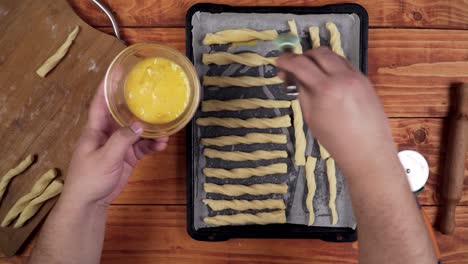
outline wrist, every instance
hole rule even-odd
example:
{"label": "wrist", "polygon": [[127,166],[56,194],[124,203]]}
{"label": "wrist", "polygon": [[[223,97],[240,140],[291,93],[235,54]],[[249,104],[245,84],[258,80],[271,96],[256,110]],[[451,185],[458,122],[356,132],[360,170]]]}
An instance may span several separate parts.
{"label": "wrist", "polygon": [[83,199],[81,199],[79,195],[74,195],[73,193],[69,193],[64,190],[57,203],[58,210],[64,211],[68,214],[78,215],[106,215],[109,204],[101,203],[97,201],[90,201]]}

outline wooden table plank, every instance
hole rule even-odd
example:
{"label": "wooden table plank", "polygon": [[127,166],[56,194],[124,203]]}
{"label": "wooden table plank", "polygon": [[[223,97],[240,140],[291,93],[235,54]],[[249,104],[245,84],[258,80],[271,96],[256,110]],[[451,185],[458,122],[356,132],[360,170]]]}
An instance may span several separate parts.
{"label": "wooden table plank", "polygon": [[[448,30],[422,30],[400,29],[370,29],[369,34],[369,77],[376,87],[378,93],[384,105],[385,110],[390,117],[447,117],[451,84],[461,82],[468,82],[468,31]],[[129,43],[135,43],[149,41],[164,43],[185,52],[185,30],[181,28],[127,28],[122,31],[123,38]],[[107,33],[111,32],[111,28],[99,28]]]}
{"label": "wooden table plank", "polygon": [[[235,239],[224,242],[202,242],[192,240],[186,232],[185,211],[185,206],[140,206],[111,206],[106,231],[102,263],[214,263],[357,263],[357,243],[329,243],[318,240],[296,239],[292,240],[280,239]],[[468,206],[458,206],[456,219],[458,226],[453,236],[445,236],[437,233],[437,238],[439,242],[444,263],[460,263],[468,258]],[[30,254],[30,245],[21,256],[8,259],[0,259],[0,263],[25,263],[26,256]],[[438,207],[424,207],[433,224],[436,218]]]}
{"label": "wooden table plank", "polygon": [[[402,27],[468,29],[468,2],[461,0],[437,0],[433,1],[417,0],[406,1],[396,0],[379,1],[369,0],[360,0],[356,1],[345,1],[358,3],[366,8],[369,14],[370,26],[375,27]],[[105,0],[104,2],[114,11],[121,26],[136,27],[183,27],[185,22],[185,14],[189,7],[198,2],[209,2],[202,0],[181,0],[177,1],[157,0],[150,1],[140,0]],[[318,6],[336,3],[344,3],[340,0],[318,0],[314,1],[300,0],[211,0],[210,3],[244,6],[266,6],[277,5],[300,6]],[[94,26],[109,26],[109,19],[88,0],[68,0],[77,13],[86,21]]]}

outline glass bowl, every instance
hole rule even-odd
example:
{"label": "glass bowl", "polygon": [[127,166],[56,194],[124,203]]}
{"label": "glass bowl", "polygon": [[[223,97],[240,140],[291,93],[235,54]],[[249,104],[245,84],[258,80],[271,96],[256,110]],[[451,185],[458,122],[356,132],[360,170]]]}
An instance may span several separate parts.
{"label": "glass bowl", "polygon": [[[124,126],[128,126],[137,121],[142,123],[144,129],[142,137],[149,138],[155,138],[169,136],[181,130],[191,119],[195,113],[199,103],[200,97],[200,83],[195,69],[191,62],[181,53],[175,49],[161,44],[153,43],[139,43],[128,47],[122,51],[114,58],[107,71],[104,80],[105,99],[110,112],[119,125]],[[131,112],[125,100],[125,82],[128,74],[137,63],[149,57],[160,57],[168,59],[180,65],[186,74],[189,81],[189,89],[190,93],[188,103],[183,113],[179,115],[176,119],[167,123],[159,124],[148,123],[140,119]]]}

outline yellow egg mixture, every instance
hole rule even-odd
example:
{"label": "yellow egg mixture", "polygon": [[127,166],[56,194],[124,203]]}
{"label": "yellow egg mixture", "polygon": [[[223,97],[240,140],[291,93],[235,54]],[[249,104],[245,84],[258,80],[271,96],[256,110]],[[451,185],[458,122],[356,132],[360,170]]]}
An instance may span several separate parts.
{"label": "yellow egg mixture", "polygon": [[182,67],[170,60],[158,57],[152,57],[144,60],[136,64],[132,69],[128,75],[125,84],[125,98],[128,106],[132,113],[142,120],[149,123],[158,124],[167,123],[174,120],[183,113],[188,103],[190,94],[188,78]]}

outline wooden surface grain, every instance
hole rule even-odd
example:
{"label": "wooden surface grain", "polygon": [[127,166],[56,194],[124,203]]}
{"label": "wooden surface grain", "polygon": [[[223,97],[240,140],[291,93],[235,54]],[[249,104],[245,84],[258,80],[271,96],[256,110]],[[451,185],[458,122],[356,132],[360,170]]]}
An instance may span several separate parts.
{"label": "wooden surface grain", "polygon": [[[411,149],[416,150],[425,156],[430,166],[430,176],[427,186],[418,197],[436,227],[440,203],[437,194],[443,171],[447,129],[447,116],[449,105],[451,83],[468,82],[468,2],[461,0],[454,1],[446,0],[395,0],[383,1],[359,0],[358,2],[367,9],[370,17],[369,44],[369,74],[389,116],[394,138],[400,150]],[[102,262],[107,263],[357,263],[357,243],[328,243],[316,240],[272,240],[238,239],[217,243],[198,242],[191,239],[185,231],[185,133],[181,132],[171,138],[168,149],[161,153],[149,156],[140,161],[123,193],[111,207],[107,229]],[[186,10],[199,0],[166,1],[162,0],[104,0],[117,16],[125,40],[130,43],[149,41],[162,42],[184,51],[185,46],[184,20]],[[437,235],[444,263],[468,263],[468,192],[465,184],[461,205],[457,209],[457,228],[453,236]],[[107,33],[112,32],[107,18],[89,0],[68,0],[77,13],[88,23]],[[321,5],[342,1],[271,0],[217,0],[210,2],[240,5]],[[32,239],[20,256],[12,258],[0,258],[0,263],[25,263],[34,243]]]}

